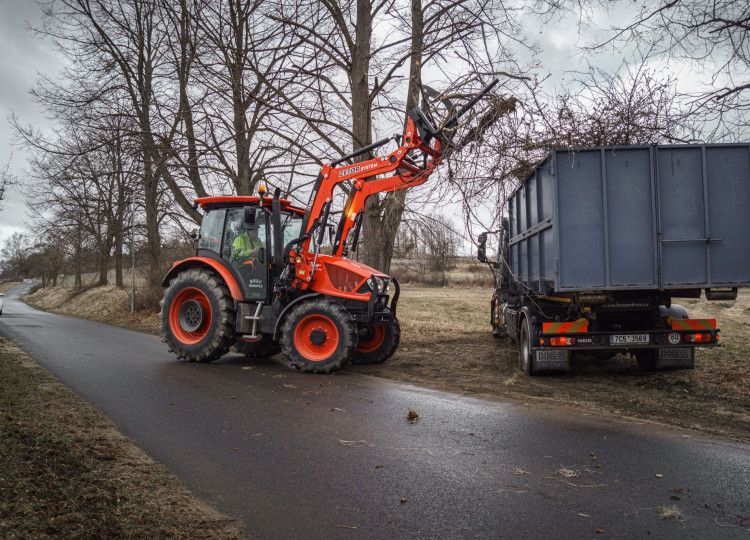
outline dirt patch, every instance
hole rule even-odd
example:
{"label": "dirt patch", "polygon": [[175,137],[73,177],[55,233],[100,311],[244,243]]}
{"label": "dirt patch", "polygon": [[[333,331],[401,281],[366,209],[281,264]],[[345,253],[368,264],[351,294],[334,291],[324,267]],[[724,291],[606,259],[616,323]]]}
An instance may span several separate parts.
{"label": "dirt patch", "polygon": [[[517,372],[517,346],[511,341],[492,338],[489,321],[490,288],[427,288],[403,287],[398,309],[402,332],[401,345],[393,357],[381,366],[350,366],[345,369],[452,392],[527,400],[542,400],[557,406],[659,421],[743,441],[750,441],[750,291],[742,291],[735,302],[681,301],[693,318],[715,317],[721,330],[721,348],[696,351],[696,369],[663,371],[646,374],[639,372],[635,360],[628,355],[619,355],[612,360],[602,361],[587,357],[575,357],[571,373],[528,377]],[[38,292],[29,298],[29,303],[45,309],[102,321],[152,333],[158,333],[158,319],[154,313],[129,314],[128,292],[109,287],[89,290],[68,300],[72,290],[59,287]]]}
{"label": "dirt patch", "polygon": [[76,537],[92,538],[246,538],[237,522],[217,512],[192,496],[185,486],[164,467],[153,461],[116,430],[112,424],[14,346],[0,337],[0,458],[3,464],[0,480],[0,538]]}

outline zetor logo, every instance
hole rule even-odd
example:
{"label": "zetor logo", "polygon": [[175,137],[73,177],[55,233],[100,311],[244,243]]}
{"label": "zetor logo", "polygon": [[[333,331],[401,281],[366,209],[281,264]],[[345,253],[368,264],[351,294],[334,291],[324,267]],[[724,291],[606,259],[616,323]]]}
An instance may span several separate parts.
{"label": "zetor logo", "polygon": [[344,170],[339,173],[339,177],[340,177],[371,169],[377,166],[377,164],[370,164],[363,166],[355,166]]}

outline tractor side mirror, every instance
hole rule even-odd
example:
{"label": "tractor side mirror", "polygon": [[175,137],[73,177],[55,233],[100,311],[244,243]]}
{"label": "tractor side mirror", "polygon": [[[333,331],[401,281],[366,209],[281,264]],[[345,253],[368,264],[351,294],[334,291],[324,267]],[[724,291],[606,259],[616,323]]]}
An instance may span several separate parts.
{"label": "tractor side mirror", "polygon": [[479,262],[486,263],[487,261],[486,252],[487,232],[481,233],[478,237],[478,245],[477,258]]}

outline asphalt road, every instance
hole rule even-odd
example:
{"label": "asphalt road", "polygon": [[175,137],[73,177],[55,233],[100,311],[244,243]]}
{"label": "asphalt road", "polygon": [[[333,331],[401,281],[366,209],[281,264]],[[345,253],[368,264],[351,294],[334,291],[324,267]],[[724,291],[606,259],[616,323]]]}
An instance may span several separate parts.
{"label": "asphalt road", "polygon": [[[211,365],[177,362],[158,338],[106,325],[37,311],[15,299],[30,286],[23,285],[6,294],[0,334],[17,341],[37,361],[106,415],[141,448],[175,472],[193,492],[243,523],[257,538],[489,538],[534,537],[575,538],[599,537],[750,538],[750,447],[648,423],[621,422],[538,406],[479,399],[432,391],[345,371],[332,376],[299,375],[281,357],[257,362],[232,354]],[[663,519],[661,511],[671,508],[679,511],[679,519]],[[409,407],[421,415],[415,424],[405,418]]]}

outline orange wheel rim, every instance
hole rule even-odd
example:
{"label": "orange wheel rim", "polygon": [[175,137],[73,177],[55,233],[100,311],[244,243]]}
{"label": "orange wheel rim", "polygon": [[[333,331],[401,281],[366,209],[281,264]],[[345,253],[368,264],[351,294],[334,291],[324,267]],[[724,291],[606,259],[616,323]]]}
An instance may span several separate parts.
{"label": "orange wheel rim", "polygon": [[338,346],[339,340],[339,331],[333,321],[324,315],[314,314],[303,318],[297,325],[294,332],[294,343],[297,350],[306,358],[312,361],[321,361],[327,359],[334,353]]}
{"label": "orange wheel rim", "polygon": [[378,349],[384,342],[386,333],[383,325],[369,325],[370,330],[372,333],[372,338],[365,341],[360,338],[356,351],[363,353],[369,353]]}
{"label": "orange wheel rim", "polygon": [[199,289],[193,287],[182,289],[171,303],[169,315],[170,328],[177,339],[184,344],[191,345],[198,343],[207,336],[211,323],[212,313],[209,299],[204,292]]}

